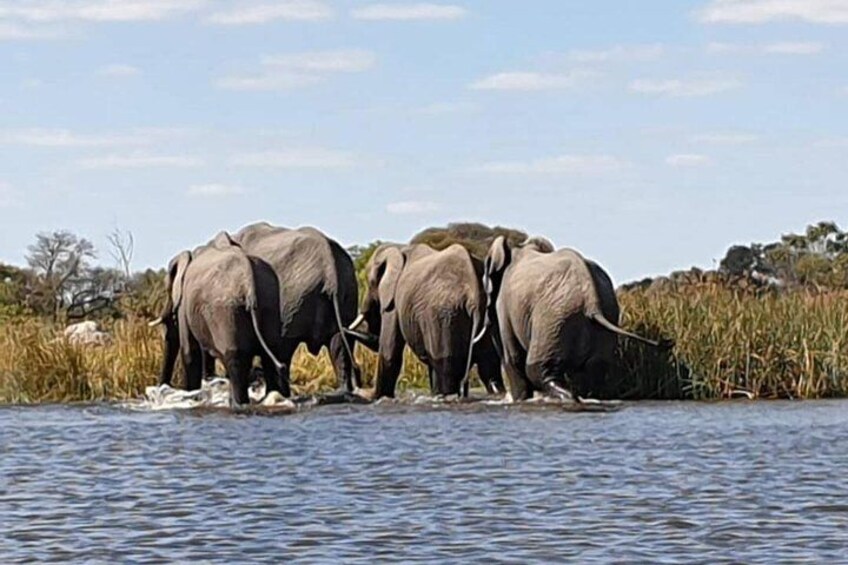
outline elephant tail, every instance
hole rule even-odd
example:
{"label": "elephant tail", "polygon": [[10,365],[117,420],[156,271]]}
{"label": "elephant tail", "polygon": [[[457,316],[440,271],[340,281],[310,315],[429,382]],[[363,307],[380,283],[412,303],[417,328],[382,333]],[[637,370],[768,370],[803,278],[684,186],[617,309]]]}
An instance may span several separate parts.
{"label": "elephant tail", "polygon": [[262,333],[259,323],[257,313],[257,309],[254,304],[249,304],[248,307],[253,325],[254,331],[261,346],[265,352],[274,364],[277,370],[278,371],[282,370],[285,366],[276,356],[268,345]]}
{"label": "elephant tail", "polygon": [[460,388],[460,396],[466,399],[469,395],[469,390],[470,373],[473,362],[473,355],[475,346],[483,337],[487,329],[485,320],[481,323],[479,313],[475,310],[472,316],[472,324],[466,366]]}
{"label": "elephant tail", "polygon": [[359,369],[351,346],[346,335],[350,334],[356,337],[357,333],[347,328],[344,323],[341,314],[338,297],[338,292],[331,293],[332,302],[341,340],[345,349],[346,354],[348,355],[354,370]]}
{"label": "elephant tail", "polygon": [[615,334],[632,339],[650,346],[665,349],[670,349],[674,347],[674,341],[666,339],[658,341],[652,340],[631,332],[625,330],[609,321],[600,311],[588,314],[588,317],[596,322],[602,327]]}

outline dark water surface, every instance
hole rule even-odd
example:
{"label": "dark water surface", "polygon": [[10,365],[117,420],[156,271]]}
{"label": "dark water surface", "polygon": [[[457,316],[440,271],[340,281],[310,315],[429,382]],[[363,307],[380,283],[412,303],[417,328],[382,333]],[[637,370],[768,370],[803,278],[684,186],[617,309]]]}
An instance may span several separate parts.
{"label": "dark water surface", "polygon": [[496,406],[326,406],[286,417],[241,416],[222,412],[134,412],[111,406],[0,408],[0,561],[49,560],[148,562],[197,560],[211,562],[303,560],[309,562],[444,561],[547,562],[577,561],[710,562],[733,559],[744,562],[848,561],[848,401],[788,403],[633,404],[611,414],[568,414],[553,407],[511,408]]}

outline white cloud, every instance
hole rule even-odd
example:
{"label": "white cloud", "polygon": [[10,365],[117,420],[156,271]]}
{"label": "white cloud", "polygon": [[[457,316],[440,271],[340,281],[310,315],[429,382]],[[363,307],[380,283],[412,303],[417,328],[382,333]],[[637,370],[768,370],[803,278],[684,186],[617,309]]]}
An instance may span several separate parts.
{"label": "white cloud", "polygon": [[422,20],[456,20],[465,17],[468,12],[465,8],[457,5],[426,3],[411,3],[409,4],[373,4],[354,9],[351,13],[353,18],[363,20],[392,20],[399,21]]}
{"label": "white cloud", "polygon": [[0,145],[10,145],[65,148],[111,146],[122,145],[140,145],[151,143],[156,136],[156,132],[152,130],[139,130],[124,134],[86,134],[76,133],[66,129],[46,129],[32,128],[30,129],[18,129],[0,130]]}
{"label": "white cloud", "polygon": [[719,145],[740,145],[754,142],[758,140],[759,136],[753,134],[741,132],[727,132],[725,133],[714,133],[693,135],[690,139],[693,143],[701,143]]}
{"label": "white cloud", "polygon": [[83,169],[96,170],[150,168],[188,168],[203,165],[203,160],[193,156],[171,155],[129,154],[131,155],[110,155],[80,159],[75,163]]}
{"label": "white cloud", "polygon": [[222,197],[243,194],[247,191],[241,186],[216,183],[210,183],[208,184],[199,184],[190,186],[187,192],[190,196],[203,197]]}
{"label": "white cloud", "polygon": [[430,201],[402,201],[390,203],[386,206],[386,211],[391,214],[398,215],[413,215],[431,213],[438,211],[440,207],[437,203]]}
{"label": "white cloud", "polygon": [[324,73],[339,72],[362,72],[373,68],[376,63],[376,57],[373,52],[360,49],[351,49],[347,50],[337,50],[268,56],[261,59],[264,66],[298,71]]}
{"label": "white cloud", "polygon": [[481,90],[528,91],[556,90],[571,89],[591,78],[597,77],[598,73],[587,71],[574,71],[564,74],[557,74],[530,72],[504,72],[489,76],[470,84],[470,89]]}
{"label": "white cloud", "polygon": [[643,61],[656,60],[662,56],[664,52],[664,47],[660,44],[649,44],[647,45],[619,45],[603,50],[573,50],[568,53],[568,58],[575,62],[584,63],[620,62]]}
{"label": "white cloud", "polygon": [[474,168],[473,171],[478,172],[500,174],[597,174],[618,171],[625,167],[626,163],[614,157],[606,155],[563,155],[555,157],[538,159],[529,161],[514,161],[490,162]]}
{"label": "white cloud", "polygon": [[164,19],[196,10],[204,4],[204,0],[32,0],[24,2],[19,0],[0,1],[0,19],[10,19],[34,22],[52,22],[75,21],[106,22],[151,21]]}
{"label": "white cloud", "polygon": [[323,77],[293,73],[267,73],[248,76],[228,76],[217,80],[215,84],[221,89],[239,91],[278,91],[289,90],[313,85],[323,81]]}
{"label": "white cloud", "polygon": [[799,20],[810,23],[825,24],[848,24],[848,3],[844,0],[711,0],[707,6],[701,10],[699,14],[701,21],[708,23],[751,24],[761,24],[774,21]]}
{"label": "white cloud", "polygon": [[64,31],[53,27],[35,26],[18,22],[4,22],[0,21],[0,41],[20,41],[60,39],[66,36]]}
{"label": "white cloud", "polygon": [[476,107],[474,104],[462,102],[445,102],[441,103],[435,103],[420,107],[415,109],[415,113],[428,116],[437,116],[470,112],[474,111]]}
{"label": "white cloud", "polygon": [[783,42],[760,45],[752,45],[729,43],[722,43],[714,42],[707,45],[707,52],[713,54],[738,54],[761,55],[812,55],[817,54],[824,50],[824,45],[817,42]]}
{"label": "white cloud", "polygon": [[666,164],[676,168],[693,167],[698,167],[707,165],[711,163],[710,158],[704,155],[698,154],[677,154],[669,156],[665,159]]}
{"label": "white cloud", "polygon": [[816,42],[783,42],[770,44],[765,46],[765,52],[771,54],[806,55],[810,55],[820,53],[824,48],[823,44]]}
{"label": "white cloud", "polygon": [[299,169],[340,169],[356,167],[359,163],[355,155],[349,153],[317,148],[311,149],[298,149],[239,154],[232,157],[229,161],[232,166],[262,168]]}
{"label": "white cloud", "polygon": [[331,7],[324,3],[314,0],[290,0],[278,2],[254,5],[248,4],[241,4],[229,10],[214,12],[205,19],[208,23],[220,25],[239,25],[262,24],[278,20],[295,21],[317,21],[330,19],[334,15]]}
{"label": "white cloud", "polygon": [[266,56],[261,59],[261,72],[247,75],[233,75],[217,79],[216,84],[219,88],[244,91],[272,91],[287,90],[309,86],[323,82],[333,73],[354,73],[367,71],[376,65],[376,57],[372,52],[358,49],[351,49]]}
{"label": "white cloud", "polygon": [[97,69],[96,74],[99,76],[110,78],[128,78],[140,75],[142,70],[134,66],[126,64],[110,64]]}
{"label": "white cloud", "polygon": [[629,85],[629,91],[644,94],[662,95],[674,97],[687,97],[706,96],[721,93],[741,87],[741,82],[735,79],[709,78],[696,78],[694,79],[668,79],[664,80],[640,79],[632,81]]}

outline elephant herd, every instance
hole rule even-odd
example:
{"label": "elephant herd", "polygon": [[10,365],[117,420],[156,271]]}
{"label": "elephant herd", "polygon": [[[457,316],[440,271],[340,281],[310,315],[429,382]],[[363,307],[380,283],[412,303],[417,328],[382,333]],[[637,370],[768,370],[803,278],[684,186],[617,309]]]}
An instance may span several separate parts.
{"label": "elephant herd", "polygon": [[[670,343],[652,341],[618,328],[619,308],[611,280],[601,267],[570,249],[557,250],[544,238],[532,238],[519,245],[511,245],[501,236],[492,243],[484,263],[456,243],[440,252],[422,244],[383,244],[374,251],[366,268],[367,284],[358,314],[358,285],[352,258],[338,243],[313,227],[288,229],[261,222],[244,227],[233,235],[221,231],[211,242],[173,257],[167,271],[168,296],[163,313],[151,325],[164,325],[164,356],[159,383],[170,384],[178,355],[183,360],[188,390],[199,389],[204,375],[214,374],[215,358],[225,366],[235,406],[249,403],[248,391],[254,359],[260,358],[268,392],[291,396],[289,370],[295,350],[302,342],[313,355],[327,346],[339,384],[345,391],[372,399],[394,396],[406,346],[427,366],[432,394],[468,396],[470,370],[475,364],[482,383],[490,394],[506,393],[507,401],[529,400],[536,391],[568,402],[573,399],[571,389],[602,381],[614,355],[618,335],[666,348]],[[374,390],[364,391],[354,352],[357,342],[379,354]]]}

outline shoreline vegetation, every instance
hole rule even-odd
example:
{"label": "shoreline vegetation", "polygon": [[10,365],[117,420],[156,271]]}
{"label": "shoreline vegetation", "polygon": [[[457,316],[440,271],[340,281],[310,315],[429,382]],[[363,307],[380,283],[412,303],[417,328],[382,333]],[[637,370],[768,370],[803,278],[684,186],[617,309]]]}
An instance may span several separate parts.
{"label": "shoreline vegetation", "polygon": [[[620,286],[621,326],[654,338],[671,338],[676,344],[671,352],[661,352],[621,339],[616,364],[592,395],[599,398],[638,399],[817,398],[848,397],[848,236],[833,223],[823,222],[809,227],[805,234],[788,234],[772,245],[732,246],[716,271],[704,272],[696,269]],[[123,269],[104,269],[90,265],[95,256],[89,243],[65,232],[42,234],[31,248],[28,270],[0,265],[0,404],[127,400],[141,397],[146,387],[156,384],[162,356],[162,330],[146,325],[158,312],[164,299],[163,272],[131,273],[131,237],[117,233],[112,255],[123,260]],[[478,255],[496,235],[506,234],[515,242],[526,236],[520,232],[471,224],[457,224],[424,231],[414,239],[441,248],[458,241]],[[292,385],[296,395],[334,390],[336,382],[327,353],[314,358],[300,348],[292,364]],[[83,318],[97,320],[110,339],[102,345],[77,344],[62,336],[66,324]],[[422,365],[408,351],[398,390],[427,389],[427,375]],[[376,356],[358,346],[357,355],[367,385],[376,370]],[[350,249],[358,269],[362,269],[376,244]],[[42,256],[61,238],[63,254],[51,258]]]}

